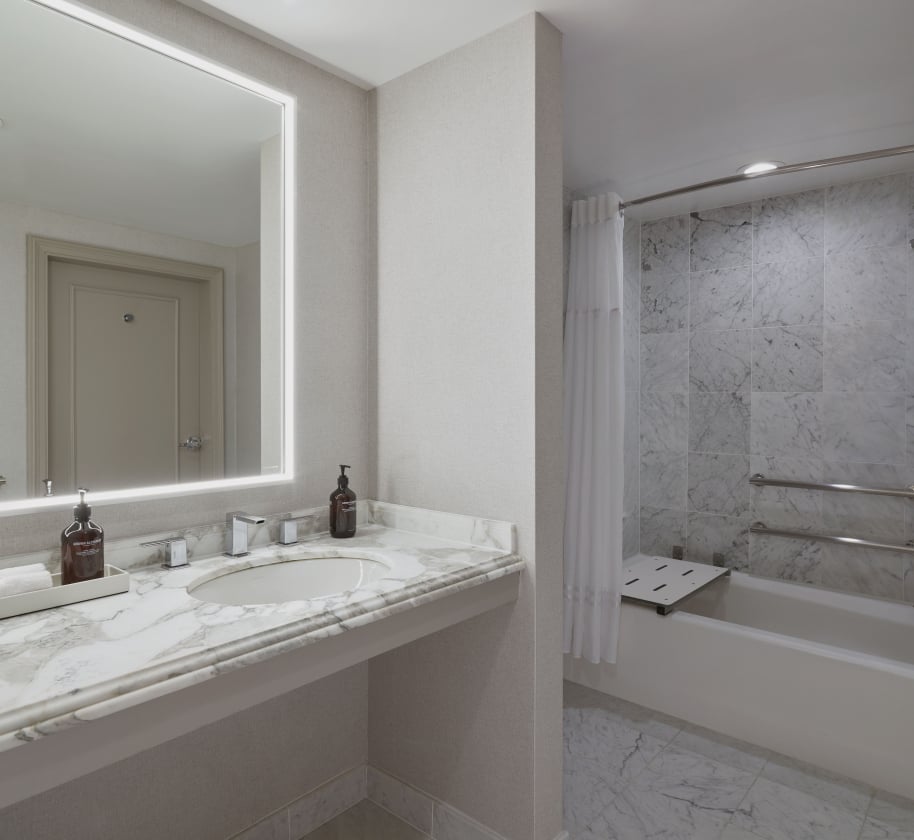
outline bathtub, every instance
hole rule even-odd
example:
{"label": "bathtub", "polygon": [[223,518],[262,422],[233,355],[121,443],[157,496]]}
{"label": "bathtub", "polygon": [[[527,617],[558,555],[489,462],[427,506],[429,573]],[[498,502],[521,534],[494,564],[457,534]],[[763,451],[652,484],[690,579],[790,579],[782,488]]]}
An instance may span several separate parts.
{"label": "bathtub", "polygon": [[756,577],[734,572],[663,618],[650,607],[624,603],[617,665],[596,665],[566,657],[565,678],[910,798],[914,798],[914,606]]}

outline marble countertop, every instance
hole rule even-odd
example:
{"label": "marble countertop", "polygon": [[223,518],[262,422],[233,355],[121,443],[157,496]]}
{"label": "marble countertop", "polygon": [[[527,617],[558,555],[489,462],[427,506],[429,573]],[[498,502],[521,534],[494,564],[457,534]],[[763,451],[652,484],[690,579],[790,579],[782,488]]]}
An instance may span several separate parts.
{"label": "marble countertop", "polygon": [[[86,720],[92,720],[219,675],[522,570],[523,561],[503,539],[485,539],[477,546],[469,542],[489,521],[431,513],[431,520],[412,509],[374,503],[372,524],[362,525],[354,538],[340,541],[323,534],[312,535],[295,545],[259,547],[245,558],[231,560],[221,556],[193,560],[190,566],[176,571],[153,567],[132,569],[130,592],[0,621],[0,752]],[[356,590],[326,597],[275,604],[228,606],[196,600],[186,588],[230,570],[309,557],[342,555],[380,560],[391,569],[382,578]],[[462,536],[452,525],[466,523],[466,543],[453,538]],[[514,533],[506,523],[491,523],[497,533]],[[432,526],[413,530],[421,520]]]}

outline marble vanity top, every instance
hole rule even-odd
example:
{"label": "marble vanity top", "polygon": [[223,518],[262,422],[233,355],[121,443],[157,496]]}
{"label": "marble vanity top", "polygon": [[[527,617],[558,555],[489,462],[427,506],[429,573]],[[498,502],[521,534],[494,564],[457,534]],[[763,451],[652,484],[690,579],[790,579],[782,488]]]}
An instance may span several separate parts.
{"label": "marble vanity top", "polygon": [[[248,557],[233,560],[220,556],[192,560],[191,566],[174,571],[150,566],[132,569],[130,592],[0,621],[0,750],[5,750],[83,721],[96,718],[219,675],[521,570],[524,562],[513,551],[513,529],[507,524],[434,513],[428,521],[414,509],[374,505],[374,523],[362,525],[353,539],[335,540],[324,534],[312,535],[295,545],[255,548]],[[381,579],[353,591],[317,599],[248,606],[229,606],[199,601],[186,588],[228,570],[308,557],[354,555],[383,562],[391,568]],[[466,543],[456,539],[455,521],[466,531]],[[487,534],[483,545],[470,544],[474,534]]]}

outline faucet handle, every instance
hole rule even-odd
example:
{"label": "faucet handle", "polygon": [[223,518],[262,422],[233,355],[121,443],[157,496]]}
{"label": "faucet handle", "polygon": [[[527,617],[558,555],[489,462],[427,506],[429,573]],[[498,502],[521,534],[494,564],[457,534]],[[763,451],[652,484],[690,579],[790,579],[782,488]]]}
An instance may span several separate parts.
{"label": "faucet handle", "polygon": [[189,565],[187,550],[187,542],[186,538],[180,537],[172,537],[164,539],[142,543],[140,544],[145,547],[161,547],[165,549],[165,562],[162,563],[162,567],[168,569],[178,568]]}
{"label": "faucet handle", "polygon": [[282,518],[279,524],[279,537],[278,542],[283,545],[295,545],[299,540],[298,523],[308,518],[307,515],[295,517],[290,515]]}

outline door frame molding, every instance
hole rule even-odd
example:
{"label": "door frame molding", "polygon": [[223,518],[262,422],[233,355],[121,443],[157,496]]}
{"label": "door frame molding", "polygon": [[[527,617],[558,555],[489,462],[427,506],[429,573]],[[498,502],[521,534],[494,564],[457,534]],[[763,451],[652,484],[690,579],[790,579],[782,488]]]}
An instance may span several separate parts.
{"label": "door frame molding", "polygon": [[201,423],[210,444],[201,451],[201,481],[224,477],[224,272],[222,268],[132,252],[43,237],[29,234],[27,238],[27,335],[27,489],[34,497],[43,495],[42,479],[47,476],[48,462],[48,295],[49,263],[53,260],[152,274],[162,274],[200,283],[206,290],[202,314],[209,319],[210,346],[201,348],[201,383],[206,383],[206,388],[201,387]]}

